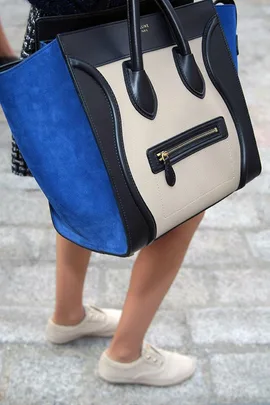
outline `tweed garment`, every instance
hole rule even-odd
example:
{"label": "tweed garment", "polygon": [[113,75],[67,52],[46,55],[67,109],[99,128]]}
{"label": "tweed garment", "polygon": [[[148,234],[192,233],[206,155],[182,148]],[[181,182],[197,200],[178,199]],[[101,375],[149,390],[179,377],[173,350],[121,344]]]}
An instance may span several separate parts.
{"label": "tweed garment", "polygon": [[[21,57],[25,58],[31,55],[35,50],[35,23],[38,18],[44,16],[74,14],[100,10],[125,4],[125,0],[61,0],[31,0],[32,5],[30,11],[21,53]],[[32,176],[30,171],[12,135],[11,171],[15,174],[21,176]]]}

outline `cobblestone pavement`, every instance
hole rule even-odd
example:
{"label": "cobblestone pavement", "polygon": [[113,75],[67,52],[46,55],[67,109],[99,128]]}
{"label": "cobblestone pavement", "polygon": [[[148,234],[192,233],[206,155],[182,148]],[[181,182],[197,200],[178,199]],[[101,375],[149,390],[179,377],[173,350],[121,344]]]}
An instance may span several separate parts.
{"label": "cobblestone pavement", "polygon": [[[54,304],[54,280],[55,236],[51,226],[46,202],[33,179],[22,179],[10,174],[10,134],[4,119],[0,112],[0,284],[0,405],[139,405],[144,404],[167,405],[234,405],[270,405],[270,174],[270,70],[269,36],[270,32],[270,0],[239,0],[240,65],[241,76],[255,127],[264,165],[264,174],[243,190],[210,210],[193,242],[182,271],[165,300],[148,335],[148,340],[159,346],[194,354],[200,360],[195,378],[181,386],[165,389],[156,389],[137,387],[115,387],[99,381],[94,374],[98,357],[109,341],[100,339],[85,340],[63,347],[53,347],[44,341],[44,326]],[[88,276],[85,297],[101,305],[121,308],[128,282],[133,259],[118,259],[94,255]],[[24,0],[0,0],[0,14],[8,35],[16,51],[20,50],[28,7]]]}

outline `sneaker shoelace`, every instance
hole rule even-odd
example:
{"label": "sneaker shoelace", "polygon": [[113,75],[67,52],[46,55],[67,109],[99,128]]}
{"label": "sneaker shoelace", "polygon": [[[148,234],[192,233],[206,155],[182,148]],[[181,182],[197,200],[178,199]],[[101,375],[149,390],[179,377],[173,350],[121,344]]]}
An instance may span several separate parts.
{"label": "sneaker shoelace", "polygon": [[163,364],[164,360],[162,355],[157,349],[152,346],[148,344],[144,347],[143,352],[143,356],[146,360],[159,366],[160,366]]}

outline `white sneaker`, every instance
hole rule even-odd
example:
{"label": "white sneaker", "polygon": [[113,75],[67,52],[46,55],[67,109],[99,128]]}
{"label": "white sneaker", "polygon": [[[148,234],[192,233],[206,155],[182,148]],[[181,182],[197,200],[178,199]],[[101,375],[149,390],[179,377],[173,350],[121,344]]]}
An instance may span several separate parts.
{"label": "white sneaker", "polygon": [[110,309],[100,309],[96,307],[92,306],[85,306],[85,318],[78,324],[74,326],[64,326],[55,324],[51,319],[48,322],[46,330],[46,334],[47,340],[52,343],[59,344],[64,344],[79,338],[88,336],[97,337],[109,337],[113,336],[116,329],[118,325],[121,315],[122,311],[118,310]]}
{"label": "white sneaker", "polygon": [[122,363],[111,360],[105,352],[101,356],[99,364],[98,373],[100,377],[110,383],[129,384],[139,384],[155,386],[167,386],[179,384],[190,378],[194,374],[196,367],[196,363],[195,359],[172,352],[156,349],[149,345],[145,345],[142,351],[142,356],[137,360],[130,363]]}

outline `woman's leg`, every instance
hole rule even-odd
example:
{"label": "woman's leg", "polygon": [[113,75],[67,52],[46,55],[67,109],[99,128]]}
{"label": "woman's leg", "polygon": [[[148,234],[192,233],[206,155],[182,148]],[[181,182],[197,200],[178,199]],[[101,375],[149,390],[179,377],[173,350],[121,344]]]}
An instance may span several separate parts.
{"label": "woman's leg", "polygon": [[54,317],[48,321],[46,332],[47,339],[52,343],[61,344],[67,343],[81,337],[90,336],[111,337],[115,332],[121,316],[121,311],[112,309],[102,309],[88,305],[83,307],[83,289],[91,252],[69,241],[58,234],[56,243],[57,249],[56,293],[56,303]]}
{"label": "woman's leg", "polygon": [[140,357],[143,340],[147,330],[155,314],[163,299],[175,278],[186,254],[188,247],[197,228],[203,217],[203,213],[183,224],[142,250],[139,255],[135,263],[132,274],[129,288],[123,311],[122,317],[109,349],[107,352],[110,358],[116,361],[125,362],[132,362]]}
{"label": "woman's leg", "polygon": [[0,57],[14,56],[14,53],[6,37],[2,26],[0,21]]}
{"label": "woman's leg", "polygon": [[86,273],[90,258],[91,252],[65,239],[57,233],[56,240],[57,261],[56,265],[57,269],[56,278],[56,305],[53,320],[56,324],[61,325],[69,326],[78,324],[85,316],[83,304],[83,290]]}

